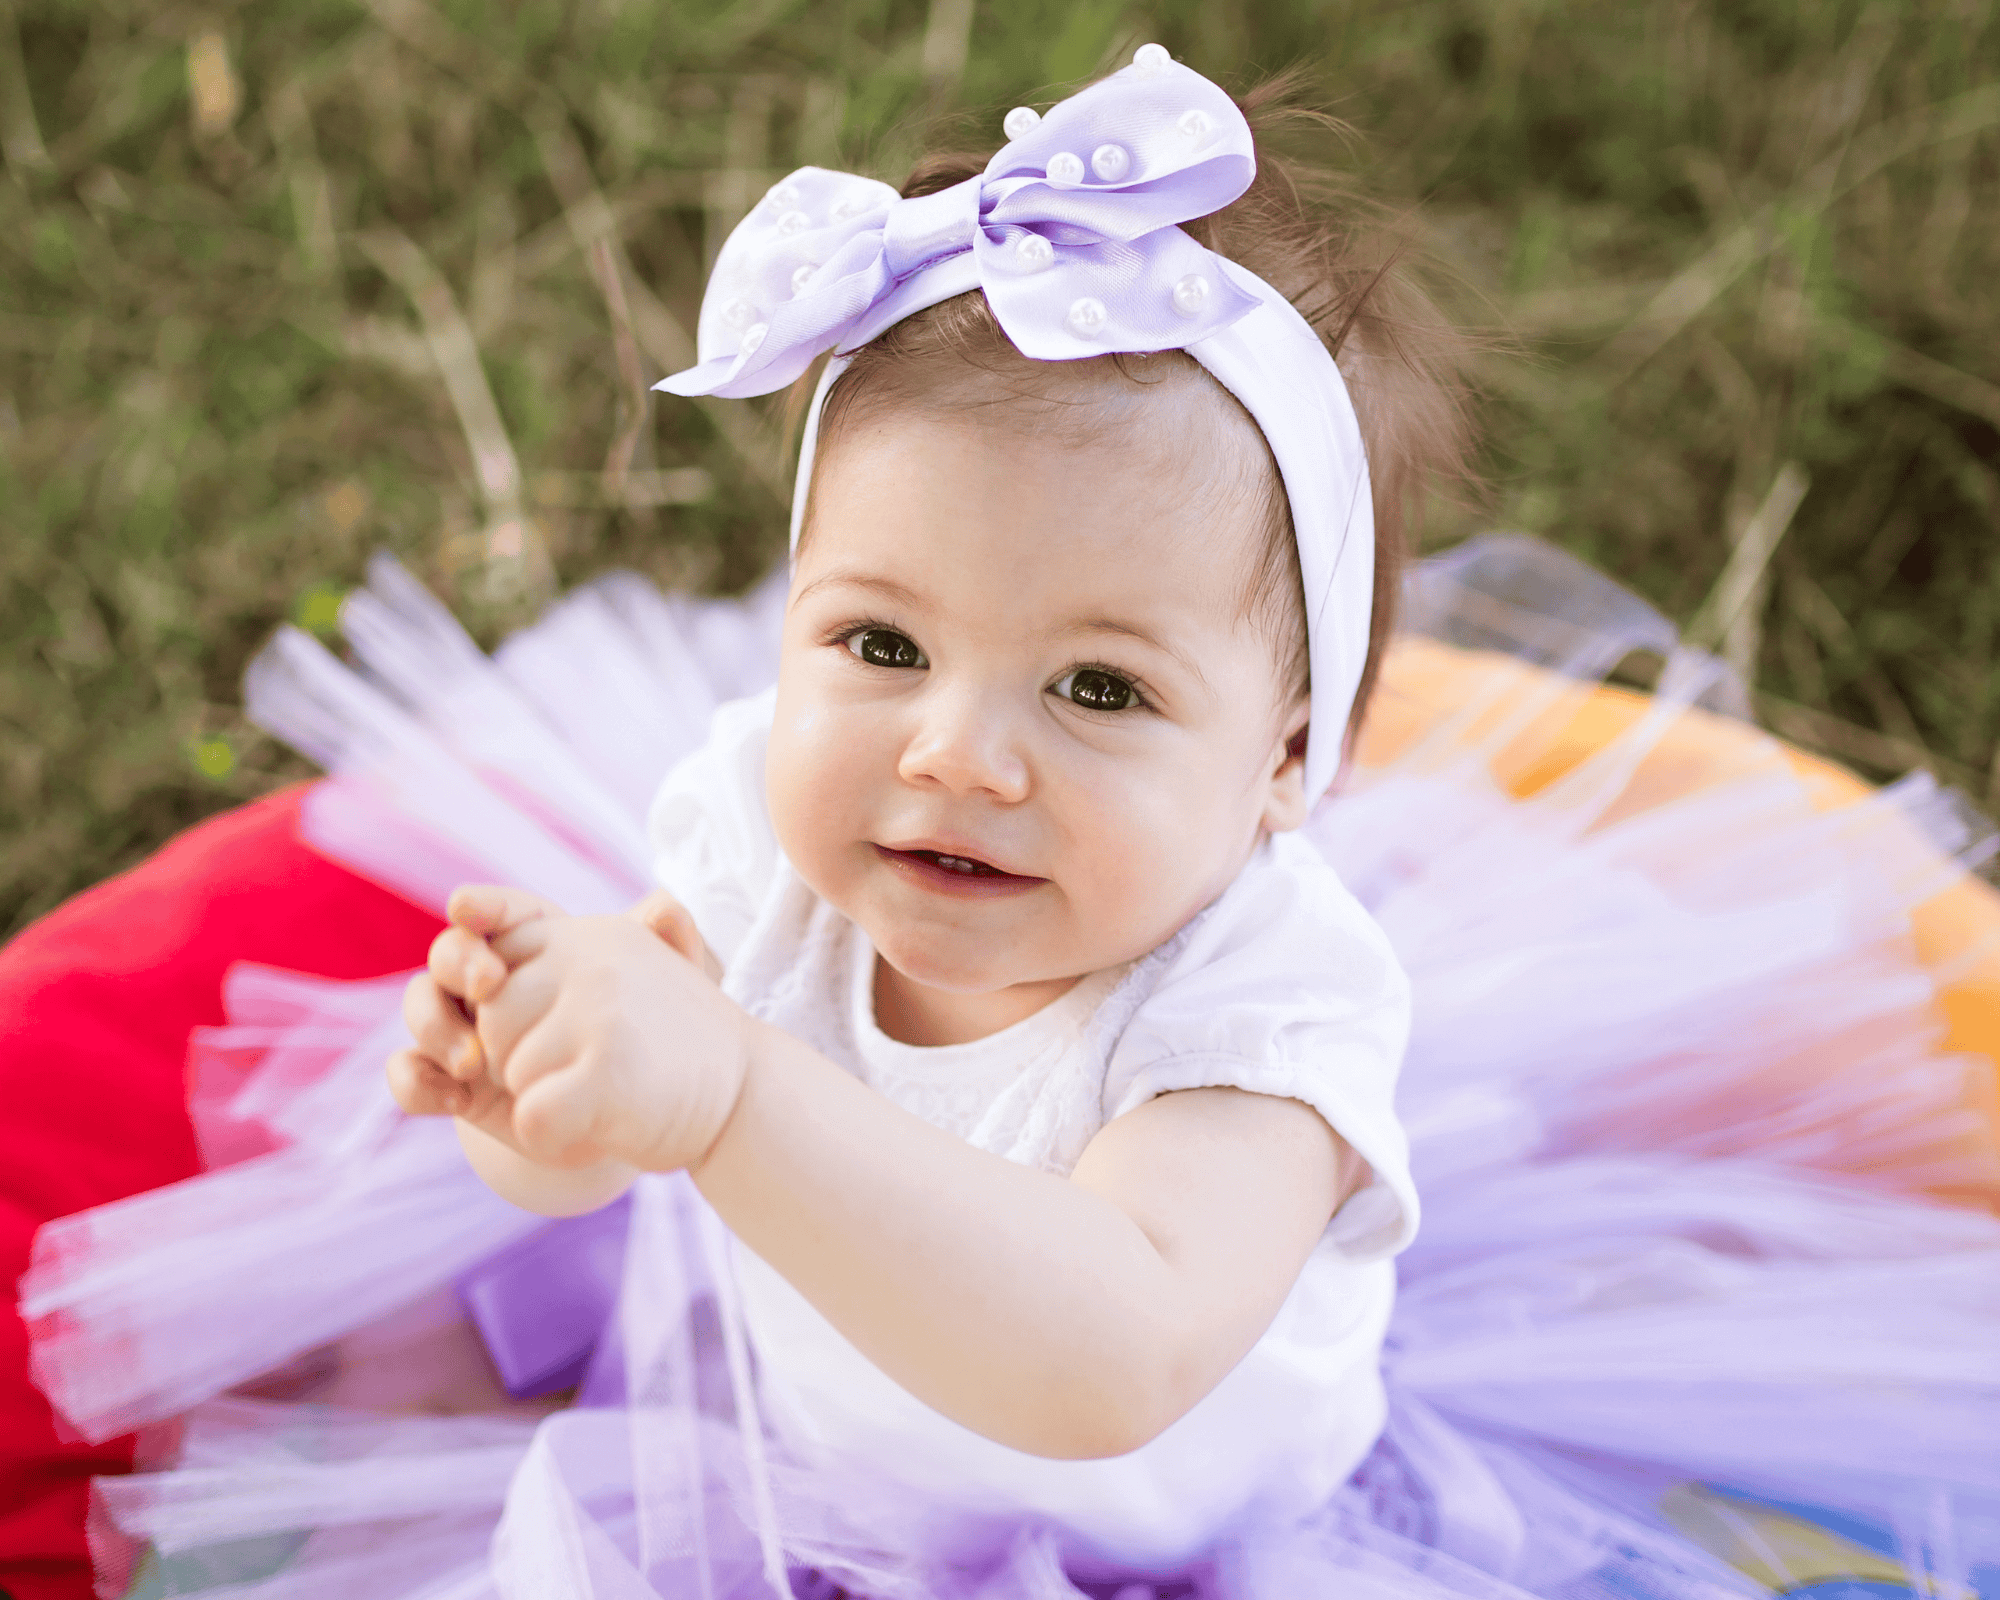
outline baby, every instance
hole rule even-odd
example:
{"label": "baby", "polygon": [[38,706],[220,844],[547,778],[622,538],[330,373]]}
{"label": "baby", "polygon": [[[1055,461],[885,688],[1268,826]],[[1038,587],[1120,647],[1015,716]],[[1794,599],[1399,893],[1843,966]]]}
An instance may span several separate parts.
{"label": "baby", "polygon": [[[551,1216],[603,1207],[646,1172],[685,1171],[737,1240],[744,1303],[773,1420],[802,1447],[852,1456],[977,1516],[1040,1515],[1109,1560],[1176,1563],[1245,1513],[1298,1514],[1324,1501],[1367,1451],[1384,1419],[1378,1348],[1416,1205],[1390,1100],[1407,1026],[1407,988],[1386,941],[1296,829],[1328,786],[1379,659],[1412,442],[1450,403],[1410,379],[1370,422],[1375,491],[1330,344],[1370,325],[1359,274],[1278,182],[1250,185],[1249,132],[1235,106],[1198,75],[1143,50],[1133,67],[1038,119],[1017,111],[992,161],[933,160],[902,191],[809,169],[776,190],[725,249],[703,313],[703,364],[674,383],[685,392],[758,393],[794,380],[817,351],[840,346],[813,399],[776,689],[718,713],[708,744],[668,778],[651,816],[662,889],[623,917],[571,917],[519,890],[464,888],[404,1006],[415,1041],[388,1069],[406,1111],[455,1117],[468,1160],[499,1195]],[[1161,139],[1099,137],[1160,107]],[[1145,307],[1110,239],[1167,309]],[[1084,236],[1089,205],[1125,217]]]}

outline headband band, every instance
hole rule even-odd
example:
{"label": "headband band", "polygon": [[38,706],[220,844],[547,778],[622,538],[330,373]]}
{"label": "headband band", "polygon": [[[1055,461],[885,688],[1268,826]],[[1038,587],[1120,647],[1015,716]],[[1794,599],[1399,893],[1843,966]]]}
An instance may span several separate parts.
{"label": "headband band", "polygon": [[[1349,393],[1324,343],[1284,297],[1249,271],[1201,247],[1177,225],[1231,204],[1254,177],[1254,143],[1238,108],[1217,86],[1148,44],[1127,67],[1038,116],[1020,107],[1005,119],[1010,141],[974,179],[909,201],[877,181],[806,167],[780,183],[728,237],[705,294],[698,332],[700,364],[655,386],[676,394],[732,397],[768,393],[795,381],[822,352],[845,355],[907,316],[975,288],[983,291],[1003,331],[1025,356],[1046,361],[1183,348],[1244,405],[1268,441],[1288,495],[1305,593],[1312,688],[1304,786],[1315,802],[1335,777],[1367,650],[1373,596],[1374,526],[1365,453]],[[823,374],[809,414],[791,515],[794,547],[801,527],[821,407],[842,364],[837,358]]]}

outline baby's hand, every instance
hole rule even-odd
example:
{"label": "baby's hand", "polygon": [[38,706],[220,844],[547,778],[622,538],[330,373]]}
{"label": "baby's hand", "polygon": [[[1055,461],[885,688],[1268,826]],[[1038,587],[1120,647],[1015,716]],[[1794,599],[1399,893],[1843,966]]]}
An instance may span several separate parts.
{"label": "baby's hand", "polygon": [[468,886],[454,892],[447,906],[448,925],[429,948],[426,968],[413,976],[404,994],[403,1013],[416,1047],[392,1054],[386,1068],[392,1094],[409,1115],[456,1115],[521,1153],[512,1133],[512,1099],[496,1075],[487,1073],[487,1057],[475,1021],[479,1002],[497,993],[508,977],[507,964],[491,949],[487,938],[539,918],[563,915],[559,907],[525,890]]}
{"label": "baby's hand", "polygon": [[433,943],[428,969],[411,981],[404,1012],[418,1046],[390,1060],[390,1080],[399,1103],[414,1114],[455,1114],[537,1164],[576,1169],[609,1158],[656,1171],[698,1162],[723,1127],[739,1088],[750,1020],[714,986],[714,965],[683,908],[657,893],[619,917],[573,918],[517,889],[465,889],[453,896],[450,927]]}

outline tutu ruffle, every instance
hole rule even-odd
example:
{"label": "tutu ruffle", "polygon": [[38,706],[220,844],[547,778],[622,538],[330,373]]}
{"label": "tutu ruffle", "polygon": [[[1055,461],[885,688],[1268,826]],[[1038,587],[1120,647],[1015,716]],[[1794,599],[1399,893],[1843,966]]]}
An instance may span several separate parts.
{"label": "tutu ruffle", "polygon": [[[1414,982],[1416,1027],[1400,1093],[1427,1211],[1406,1255],[1385,1363],[1392,1420],[1365,1467],[1310,1519],[1276,1524],[1250,1511],[1201,1564],[1173,1574],[1093,1568],[1047,1526],[968,1526],[859,1464],[806,1461],[764,1424],[723,1229],[683,1177],[648,1177],[618,1209],[553,1225],[493,1198],[467,1170],[449,1128],[396,1114],[380,1066],[400,1040],[399,981],[342,984],[246,966],[231,976],[228,1024],[195,1040],[193,1107],[209,1173],[45,1227],[23,1290],[39,1382],[71,1426],[92,1439],[151,1427],[148,1471],[98,1482],[94,1534],[105,1594],[545,1600],[701,1595],[1272,1600],[1323,1594],[1386,1600],[1613,1600],[1785,1593],[2000,1595],[2000,1222],[1975,1203],[2000,1195],[1988,1061],[1946,1050],[1937,974],[1917,959],[1910,916],[1993,848],[1981,821],[1922,777],[1837,808],[1780,747],[1730,719],[1739,691],[1653,612],[1590,570],[1528,540],[1483,539],[1416,571],[1400,644],[1356,772],[1307,830],[1387,930]],[[779,588],[733,603],[666,599],[628,576],[583,588],[486,659],[426,593],[385,562],[344,612],[354,667],[289,633],[251,671],[252,712],[330,770],[303,813],[311,843],[425,906],[467,879],[521,883],[581,912],[617,908],[648,886],[643,806],[722,700],[756,689],[775,664]],[[1549,752],[1602,707],[1595,685],[1638,651],[1662,660],[1658,685],[1587,758],[1548,782]]]}

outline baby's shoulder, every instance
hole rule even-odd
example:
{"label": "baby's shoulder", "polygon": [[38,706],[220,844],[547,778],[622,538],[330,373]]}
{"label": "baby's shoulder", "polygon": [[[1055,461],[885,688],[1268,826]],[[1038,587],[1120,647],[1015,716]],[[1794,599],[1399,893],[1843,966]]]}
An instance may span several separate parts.
{"label": "baby's shoulder", "polygon": [[1408,1170],[1408,1144],[1394,1113],[1394,1087],[1409,1034],[1410,988],[1387,937],[1309,842],[1283,834],[1259,849],[1233,886],[1136,968],[1121,989],[1126,1015],[1101,1013],[1118,1031],[1108,1053],[1101,1111],[1107,1123],[1164,1093],[1222,1086],[1301,1101],[1313,1108],[1369,1164],[1370,1184],[1348,1201],[1332,1232],[1341,1253],[1354,1260],[1381,1259],[1407,1244],[1416,1226],[1417,1201]]}

